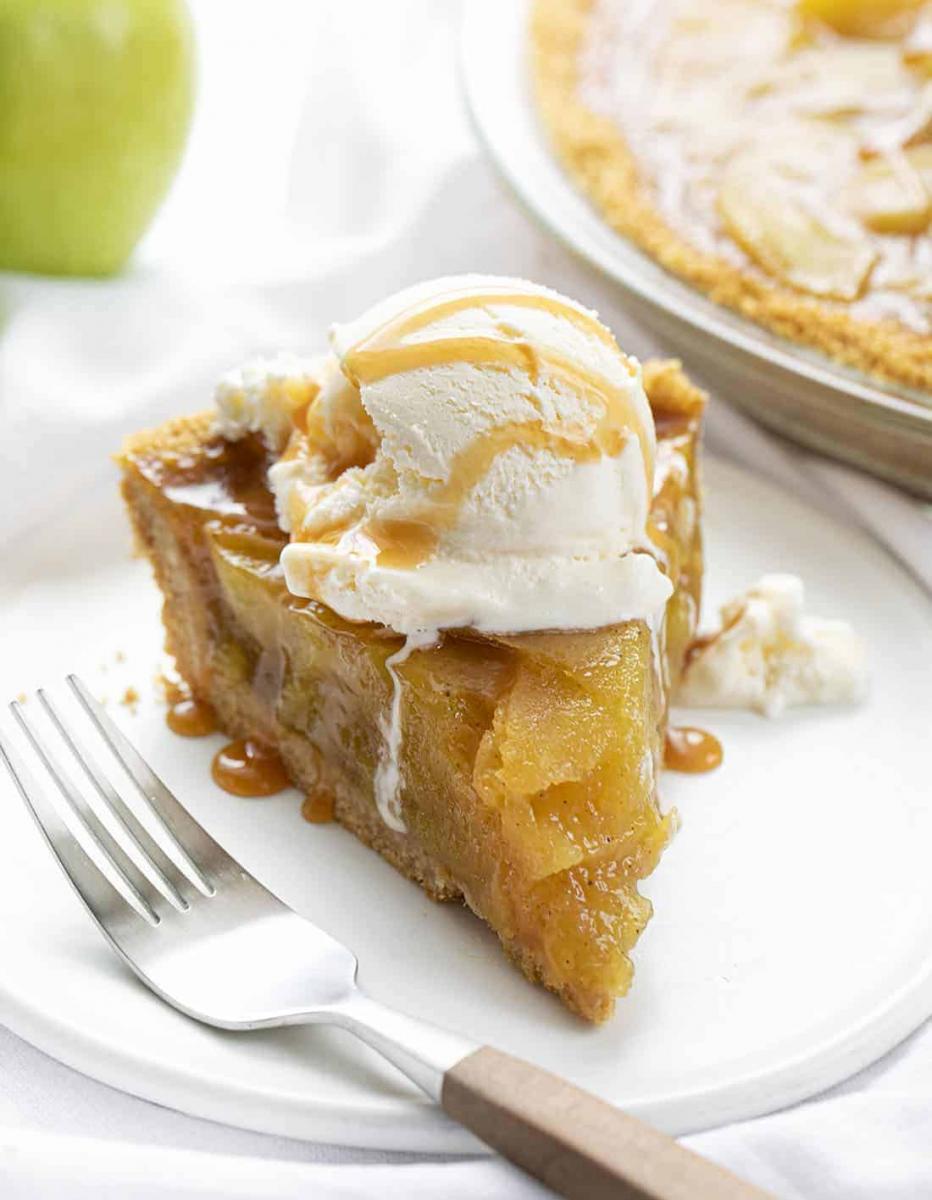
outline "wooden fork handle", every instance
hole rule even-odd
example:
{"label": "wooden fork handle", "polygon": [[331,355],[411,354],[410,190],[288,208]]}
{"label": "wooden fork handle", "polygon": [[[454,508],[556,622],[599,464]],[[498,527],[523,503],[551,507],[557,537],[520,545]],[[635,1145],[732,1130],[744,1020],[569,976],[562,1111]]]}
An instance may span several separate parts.
{"label": "wooden fork handle", "polygon": [[762,1200],[769,1194],[741,1181],[724,1169],[682,1147],[667,1136],[562,1079],[517,1058],[485,1046],[461,1060],[445,1074],[440,1102],[447,1113],[493,1148],[568,1200]]}

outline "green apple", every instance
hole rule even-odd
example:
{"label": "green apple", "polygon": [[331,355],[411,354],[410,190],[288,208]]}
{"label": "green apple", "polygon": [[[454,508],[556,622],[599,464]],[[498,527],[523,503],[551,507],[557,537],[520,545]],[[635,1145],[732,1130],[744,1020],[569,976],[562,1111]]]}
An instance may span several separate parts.
{"label": "green apple", "polygon": [[0,268],[49,274],[106,275],[120,269],[145,230],[167,190],[180,160],[192,112],[194,85],[194,50],[191,23],[184,0],[0,0]]}

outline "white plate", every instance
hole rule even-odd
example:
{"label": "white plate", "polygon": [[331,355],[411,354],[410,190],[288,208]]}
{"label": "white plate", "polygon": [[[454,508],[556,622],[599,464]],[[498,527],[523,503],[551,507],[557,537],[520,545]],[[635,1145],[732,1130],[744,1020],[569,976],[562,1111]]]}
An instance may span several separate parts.
{"label": "white plate", "polygon": [[891,385],[849,369],[813,351],[780,338],[711,301],[668,272],[612,230],[559,166],[537,121],[527,70],[529,0],[503,4],[498,0],[472,0],[464,8],[461,62],[466,95],[476,130],[500,172],[527,209],[568,246],[620,285],[620,296],[633,316],[653,329],[661,344],[680,353],[694,374],[703,374],[706,383],[747,409],[761,422],[818,450],[845,459],[932,498],[932,396]]}
{"label": "white plate", "polygon": [[[515,972],[483,925],[459,907],[436,905],[339,827],[304,824],[294,792],[268,800],[236,800],[211,785],[207,765],[220,738],[186,741],[167,732],[153,686],[161,638],[156,593],[145,564],[129,559],[129,541],[115,497],[90,504],[7,555],[0,597],[0,696],[13,695],[77,669],[108,700],[111,711],[202,822],[266,884],[359,953],[362,983],[379,999],[537,1061],[677,1134],[765,1112],[823,1089],[884,1053],[932,1011],[932,877],[927,866],[932,824],[928,779],[928,664],[932,659],[932,605],[874,544],[730,465],[708,464],[709,600],[716,602],[768,569],[797,570],[807,583],[813,611],[850,618],[868,639],[873,659],[873,698],[858,711],[806,711],[772,723],[750,714],[700,716],[726,743],[725,766],[707,777],[665,776],[664,792],[681,810],[684,825],[647,887],[657,912],[636,950],[636,984],[608,1027],[589,1029]],[[5,777],[0,786],[0,1019],[36,1045],[87,1074],[175,1108],[251,1128],[323,1141],[404,1149],[463,1150],[473,1145],[388,1068],[342,1033],[307,1028],[239,1035],[203,1028],[158,1002],[120,964],[83,913]],[[135,717],[116,700],[128,684],[144,698]]]}

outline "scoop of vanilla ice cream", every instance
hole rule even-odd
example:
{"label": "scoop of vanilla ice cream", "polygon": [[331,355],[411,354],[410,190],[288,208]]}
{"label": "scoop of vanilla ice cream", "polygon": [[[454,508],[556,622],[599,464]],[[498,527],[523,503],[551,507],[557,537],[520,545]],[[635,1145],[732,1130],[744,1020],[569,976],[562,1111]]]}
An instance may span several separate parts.
{"label": "scoop of vanilla ice cream", "polygon": [[762,577],[756,585],[721,608],[721,628],[697,643],[684,672],[676,698],[678,703],[700,707],[727,707],[750,708],[774,717],[789,707],[814,704],[851,703],[863,699],[867,690],[866,648],[847,622],[808,616],[804,611],[804,587],[799,577],[775,574]]}
{"label": "scoop of vanilla ice cream", "polygon": [[283,526],[292,536],[281,557],[287,585],[292,594],[317,598],[348,619],[379,622],[401,633],[465,626],[499,632],[554,628],[590,628],[635,618],[658,622],[672,586],[650,553],[641,553],[653,483],[654,427],[638,364],[623,354],[593,313],[547,289],[513,278],[466,276],[437,280],[403,291],[332,333],[333,358],[306,422],[268,473]]}

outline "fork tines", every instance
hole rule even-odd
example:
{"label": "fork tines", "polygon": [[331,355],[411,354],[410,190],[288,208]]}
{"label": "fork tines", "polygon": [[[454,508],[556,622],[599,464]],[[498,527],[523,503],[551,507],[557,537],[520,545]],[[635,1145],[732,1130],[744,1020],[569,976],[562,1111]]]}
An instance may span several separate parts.
{"label": "fork tines", "polygon": [[58,803],[53,801],[48,788],[40,785],[8,738],[0,730],[0,756],[53,852],[92,913],[101,921],[122,898],[137,914],[154,926],[167,911],[187,912],[192,887],[206,897],[214,894],[214,884],[197,863],[211,862],[224,853],[186,811],[104,711],[79,678],[69,674],[68,685],[102,746],[108,751],[118,775],[132,784],[136,803],[131,805],[89,750],[73,722],[42,688],[37,694],[45,720],[37,720],[16,700],[9,707],[27,742],[56,787]]}

